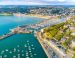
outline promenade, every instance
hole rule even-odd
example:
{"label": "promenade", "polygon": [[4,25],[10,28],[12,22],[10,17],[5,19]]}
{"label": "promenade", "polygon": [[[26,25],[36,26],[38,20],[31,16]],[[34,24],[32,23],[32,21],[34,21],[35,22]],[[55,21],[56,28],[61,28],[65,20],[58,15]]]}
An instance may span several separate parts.
{"label": "promenade", "polygon": [[35,35],[37,38],[37,39],[41,45],[46,54],[48,58],[72,58],[72,55],[68,53],[67,55],[65,51],[64,50],[66,49],[62,48],[64,49],[60,48],[59,48],[55,45],[56,44],[51,41],[45,40],[47,39],[42,38],[41,33],[42,32],[36,32]]}
{"label": "promenade", "polygon": [[41,45],[46,54],[48,58],[51,58],[51,56],[48,52],[48,51],[46,47],[48,45],[44,44],[43,40],[40,35],[41,35],[40,32],[38,32],[34,35],[38,38],[37,39]]}

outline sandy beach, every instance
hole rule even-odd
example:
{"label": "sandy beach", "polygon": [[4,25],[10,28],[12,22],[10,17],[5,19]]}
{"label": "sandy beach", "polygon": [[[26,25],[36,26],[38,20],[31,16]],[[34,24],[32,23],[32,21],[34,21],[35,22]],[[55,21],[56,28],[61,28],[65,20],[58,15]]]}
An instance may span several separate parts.
{"label": "sandy beach", "polygon": [[37,14],[25,14],[17,13],[12,14],[15,16],[24,16],[35,17],[46,19],[50,19],[55,18],[56,20],[57,16],[50,16]]}

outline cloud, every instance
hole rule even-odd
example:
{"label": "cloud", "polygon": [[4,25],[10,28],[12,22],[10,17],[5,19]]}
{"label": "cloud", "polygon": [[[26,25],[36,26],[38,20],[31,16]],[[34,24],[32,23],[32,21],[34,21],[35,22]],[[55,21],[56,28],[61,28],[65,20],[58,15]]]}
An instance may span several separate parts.
{"label": "cloud", "polygon": [[75,2],[75,0],[68,0],[70,1],[66,1],[69,2]]}
{"label": "cloud", "polygon": [[1,0],[0,5],[47,5],[47,3],[41,2],[29,1],[2,1]]}
{"label": "cloud", "polygon": [[67,0],[56,0],[60,2],[65,2]]}
{"label": "cloud", "polygon": [[59,4],[66,5],[75,5],[75,0],[0,0],[0,5],[61,5]]}

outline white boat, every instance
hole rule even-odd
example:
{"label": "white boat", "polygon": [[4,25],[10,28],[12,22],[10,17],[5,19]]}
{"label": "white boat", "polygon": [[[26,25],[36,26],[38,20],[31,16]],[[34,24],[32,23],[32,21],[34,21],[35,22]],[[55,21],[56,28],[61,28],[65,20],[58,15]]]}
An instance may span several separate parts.
{"label": "white boat", "polygon": [[8,51],[8,49],[4,50],[7,51]]}
{"label": "white boat", "polygon": [[20,52],[19,48],[17,51]]}
{"label": "white boat", "polygon": [[0,56],[0,58],[2,58],[2,56]]}
{"label": "white boat", "polygon": [[30,46],[35,46],[33,44]]}
{"label": "white boat", "polygon": [[21,55],[24,56],[24,54]]}
{"label": "white boat", "polygon": [[17,47],[20,47],[18,44]]}
{"label": "white boat", "polygon": [[24,47],[27,47],[27,45],[24,45]]}
{"label": "white boat", "polygon": [[4,52],[4,51],[5,50],[1,51],[1,54],[5,53]]}
{"label": "white boat", "polygon": [[31,48],[34,50],[36,48]]}
{"label": "white boat", "polygon": [[8,52],[11,54],[12,52],[13,51]]}
{"label": "white boat", "polygon": [[24,52],[24,50],[21,51]]}
{"label": "white boat", "polygon": [[16,52],[16,48],[14,48],[14,52]]}
{"label": "white boat", "polygon": [[13,56],[13,58],[16,58],[16,56]]}
{"label": "white boat", "polygon": [[5,57],[7,57],[7,55],[2,56]]}
{"label": "white boat", "polygon": [[36,55],[38,54],[33,54]]}

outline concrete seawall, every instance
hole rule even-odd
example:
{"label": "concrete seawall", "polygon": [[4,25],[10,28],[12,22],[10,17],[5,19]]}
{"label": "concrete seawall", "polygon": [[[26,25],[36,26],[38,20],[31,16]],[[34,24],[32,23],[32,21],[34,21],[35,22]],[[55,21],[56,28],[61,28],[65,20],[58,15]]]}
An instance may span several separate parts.
{"label": "concrete seawall", "polygon": [[49,55],[48,51],[46,47],[48,45],[44,45],[44,43],[41,39],[43,38],[40,37],[40,33],[37,32],[35,35],[37,38],[36,39],[38,40],[42,47],[48,58],[52,58],[50,54]]}

